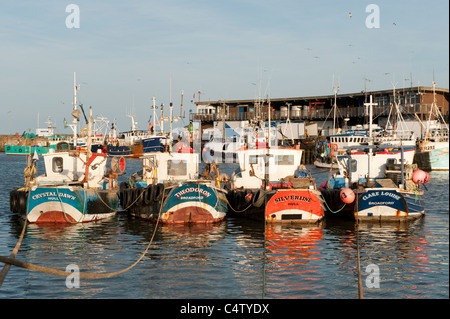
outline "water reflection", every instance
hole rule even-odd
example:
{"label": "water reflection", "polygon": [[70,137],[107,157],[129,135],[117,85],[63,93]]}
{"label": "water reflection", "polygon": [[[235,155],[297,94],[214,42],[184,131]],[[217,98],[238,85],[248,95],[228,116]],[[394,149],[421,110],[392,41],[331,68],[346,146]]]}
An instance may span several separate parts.
{"label": "water reflection", "polygon": [[266,225],[266,285],[265,289],[267,297],[286,298],[299,298],[320,297],[320,293],[313,292],[323,277],[319,272],[321,261],[321,253],[320,248],[323,238],[323,223],[316,225]]}

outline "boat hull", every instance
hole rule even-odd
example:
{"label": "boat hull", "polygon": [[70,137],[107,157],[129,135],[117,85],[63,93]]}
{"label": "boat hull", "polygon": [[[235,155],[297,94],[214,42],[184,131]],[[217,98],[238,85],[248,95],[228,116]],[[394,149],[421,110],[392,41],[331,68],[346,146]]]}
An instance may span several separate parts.
{"label": "boat hull", "polygon": [[331,162],[329,163],[325,161],[319,160],[315,160],[314,163],[315,167],[320,168],[325,168],[330,169],[328,168],[337,169],[339,168],[339,164],[335,162]]}
{"label": "boat hull", "polygon": [[35,152],[39,155],[48,153],[51,148],[55,150],[55,147],[42,146],[35,145],[31,146],[15,145],[5,145],[5,154],[8,155],[27,155],[34,154]]}
{"label": "boat hull", "polygon": [[317,191],[306,189],[278,189],[267,201],[265,212],[265,221],[271,223],[316,223],[323,219],[324,215],[324,209],[321,203],[321,194]]}
{"label": "boat hull", "polygon": [[227,209],[227,205],[225,191],[207,184],[199,183],[182,183],[181,185],[173,186],[165,186],[162,184],[150,185],[146,187],[141,187],[124,189],[120,191],[121,204],[123,209],[129,211],[131,215],[145,220],[149,220],[154,222],[159,221],[166,224],[191,224],[213,223],[221,221],[226,217]]}
{"label": "boat hull", "polygon": [[166,141],[166,137],[164,136],[154,136],[143,139],[142,140],[142,152],[145,153],[160,152],[164,151],[164,142]]}
{"label": "boat hull", "polygon": [[162,211],[161,219],[163,223],[171,224],[204,223],[212,223],[221,221],[226,217],[227,209],[227,205],[225,191],[209,185],[200,183],[185,183],[180,186],[170,189],[165,200]]}
{"label": "boat hull", "polygon": [[448,143],[445,147],[437,148],[439,149],[434,149],[429,152],[430,154],[430,162],[431,170],[442,171],[449,171],[449,148]]}
{"label": "boat hull", "polygon": [[30,223],[62,223],[68,224],[89,222],[109,218],[115,215],[118,209],[119,202],[116,190],[104,190],[84,189],[81,187],[64,186],[66,187],[38,187],[29,191],[27,190],[15,190],[11,192],[10,197],[11,211],[18,212]]}
{"label": "boat hull", "polygon": [[409,196],[400,192],[396,189],[372,188],[374,189],[366,189],[366,191],[358,196],[357,202],[355,206],[355,218],[359,221],[387,222],[390,221],[406,221],[416,219],[422,217],[424,214],[424,209],[420,202],[418,196]]}

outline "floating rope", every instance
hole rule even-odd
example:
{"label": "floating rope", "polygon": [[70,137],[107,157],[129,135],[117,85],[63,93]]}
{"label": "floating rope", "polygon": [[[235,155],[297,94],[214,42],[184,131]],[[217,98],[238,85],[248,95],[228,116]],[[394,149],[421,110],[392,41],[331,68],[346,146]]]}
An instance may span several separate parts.
{"label": "floating rope", "polygon": [[325,205],[330,212],[333,213],[338,213],[346,206],[345,202],[344,204],[341,208],[336,211],[333,211],[328,205],[325,200],[322,200]]}
{"label": "floating rope", "polygon": [[228,199],[225,198],[228,205],[235,213],[240,213],[244,212],[250,208],[252,206],[254,205],[251,203],[245,208],[242,210],[236,210],[233,208],[228,200]]}
{"label": "floating rope", "polygon": [[[14,259],[17,254],[22,242],[27,224],[28,219],[26,218],[25,217],[25,222],[18,241],[10,256],[11,259]],[[0,289],[6,276],[9,271],[11,264],[5,264],[4,267],[0,273]],[[26,208],[28,212],[29,206],[30,196],[28,196],[27,199],[27,203]]]}
{"label": "floating rope", "polygon": [[[40,266],[29,263],[19,261],[14,258],[20,246],[21,241],[23,237],[24,231],[26,227],[26,221],[22,231],[22,235],[17,244],[13,252],[9,258],[8,257],[0,256],[0,262],[6,263],[5,267],[9,265],[13,265],[19,267],[35,271],[52,274],[63,276],[68,276],[73,273],[56,269]],[[119,271],[108,273],[101,274],[97,273],[79,273],[80,278],[87,278],[91,279],[106,278],[112,277],[123,273],[131,269],[137,265],[141,261],[148,251],[150,247],[153,242],[158,226],[161,216],[162,208],[164,203],[161,204],[157,221],[155,225],[153,233],[149,243],[144,251],[140,257],[130,266]],[[0,275],[0,284],[1,284],[3,280]],[[4,271],[0,274],[6,277],[6,273],[3,275]]]}
{"label": "floating rope", "polygon": [[358,279],[358,295],[359,299],[364,299],[363,292],[361,274],[360,259],[359,240],[359,223],[357,220],[356,225],[356,235],[357,253],[357,261]]}

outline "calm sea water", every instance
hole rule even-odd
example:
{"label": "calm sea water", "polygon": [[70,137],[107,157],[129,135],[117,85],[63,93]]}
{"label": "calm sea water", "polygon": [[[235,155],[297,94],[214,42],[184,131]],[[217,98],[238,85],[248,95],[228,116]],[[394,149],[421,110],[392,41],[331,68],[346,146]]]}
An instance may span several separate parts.
{"label": "calm sea water", "polygon": [[[79,289],[68,287],[64,277],[12,267],[0,289],[0,299],[63,298],[206,299],[358,299],[357,238],[354,223],[327,221],[319,226],[271,226],[242,219],[229,219],[217,225],[159,226],[155,231],[155,225],[120,213],[115,217],[105,221],[63,227],[28,225],[22,244],[16,258],[21,261],[65,271],[68,265],[78,265],[80,272],[99,273],[110,273],[129,267],[140,257],[155,233],[151,247],[140,263],[122,274],[106,279],[80,279]],[[408,299],[412,298],[437,299],[449,298],[449,172],[432,172],[425,199],[427,215],[422,220],[403,226],[360,225],[359,238],[361,273],[364,298],[379,299]],[[2,172],[0,180],[0,255],[9,256],[17,242],[24,223],[9,208],[9,191],[23,184],[24,158],[0,153]],[[139,160],[127,160],[127,176],[140,169]],[[319,183],[327,178],[328,173],[309,166]]]}

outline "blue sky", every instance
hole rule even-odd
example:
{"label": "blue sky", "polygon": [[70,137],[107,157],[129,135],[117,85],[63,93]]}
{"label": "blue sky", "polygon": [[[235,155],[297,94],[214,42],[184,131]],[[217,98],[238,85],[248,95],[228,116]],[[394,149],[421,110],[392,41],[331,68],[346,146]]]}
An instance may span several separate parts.
{"label": "blue sky", "polygon": [[[172,76],[172,96],[174,112],[178,115],[182,89],[184,93],[183,110],[194,109],[193,94],[201,90],[201,100],[253,99],[260,95],[274,98],[333,94],[332,87],[333,76],[340,79],[340,93],[358,92],[364,89],[364,77],[368,90],[390,89],[395,82],[398,88],[410,85],[411,73],[413,85],[431,86],[433,72],[438,87],[449,89],[449,3],[443,0],[417,1],[282,1],[243,0],[215,1],[117,1],[57,0],[23,1],[3,0],[0,5],[0,135],[36,129],[38,113],[41,127],[49,115],[60,133],[71,133],[63,127],[63,118],[71,119],[73,83],[73,73],[77,72],[77,81],[81,86],[78,99],[86,107],[93,106],[94,115],[102,115],[115,122],[120,130],[129,130],[131,122],[127,114],[135,114],[141,130],[147,128],[153,95],[158,106],[164,102],[166,115],[170,100],[170,76]],[[78,5],[80,12],[80,28],[67,29],[65,8],[72,3]],[[365,11],[368,4],[376,4],[380,9],[380,28],[366,28],[366,19],[370,14]],[[188,118],[177,125],[188,125]]]}

